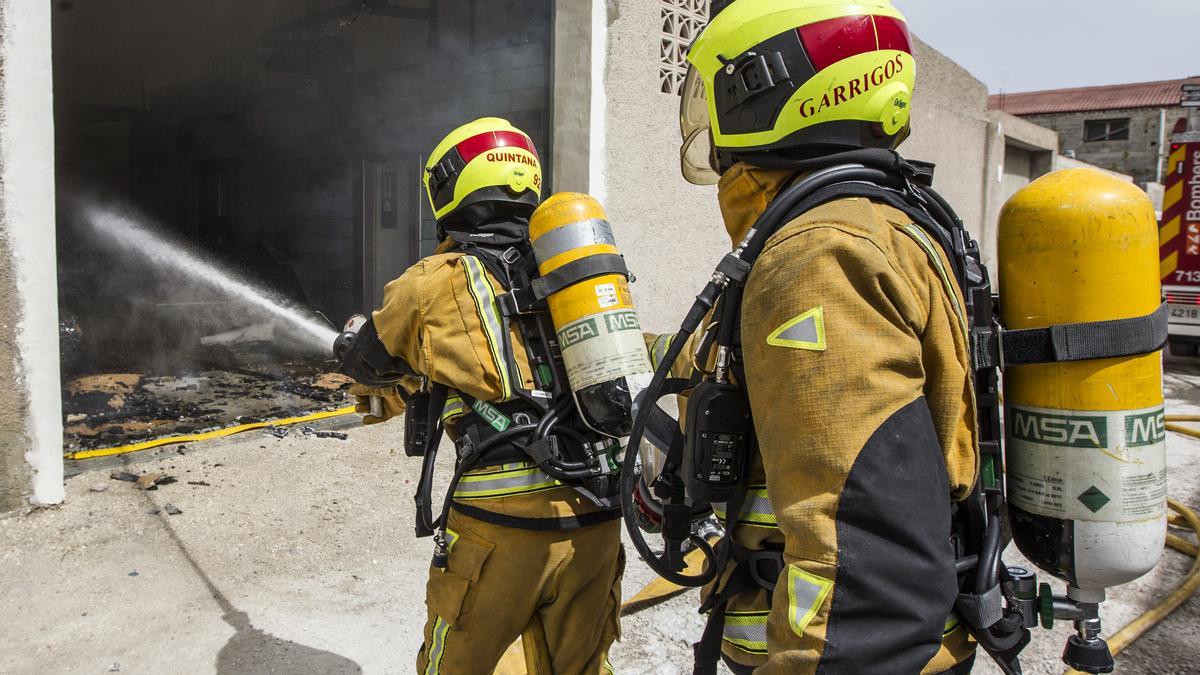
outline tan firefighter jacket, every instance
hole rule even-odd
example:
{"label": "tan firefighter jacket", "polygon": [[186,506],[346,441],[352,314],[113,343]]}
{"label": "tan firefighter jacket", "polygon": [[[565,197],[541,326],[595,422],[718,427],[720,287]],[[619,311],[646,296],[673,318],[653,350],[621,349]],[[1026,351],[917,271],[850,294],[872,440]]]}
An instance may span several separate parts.
{"label": "tan firefighter jacket", "polygon": [[[859,197],[824,204],[785,225],[770,239],[747,282],[742,309],[741,339],[746,381],[759,448],[752,462],[751,488],[739,518],[736,541],[747,549],[782,548],[786,564],[768,610],[766,590],[739,595],[729,604],[722,647],[727,656],[762,673],[877,672],[941,673],[972,654],[975,646],[952,610],[957,589],[949,538],[951,501],[967,496],[978,472],[975,412],[963,301],[945,254],[902,212]],[[739,163],[721,179],[720,205],[735,246],[793,173],[755,169]],[[691,352],[702,336],[696,336],[674,366],[677,376],[690,374]],[[652,360],[661,359],[671,336],[650,340]]]}
{"label": "tan firefighter jacket", "polygon": [[[372,315],[381,342],[392,356],[402,359],[417,372],[452,389],[442,416],[451,439],[457,438],[456,421],[466,410],[457,392],[494,404],[512,399],[514,386],[532,388],[533,384],[523,340],[515,325],[509,330],[520,382],[514,383],[509,368],[505,368],[500,334],[504,324],[495,297],[506,292],[477,258],[452,251],[427,256],[385,287],[383,306]],[[546,475],[530,461],[474,469],[463,477],[454,498],[494,513],[525,518],[548,518],[575,515],[598,510],[590,501]],[[388,409],[395,407],[398,398],[392,398]]]}

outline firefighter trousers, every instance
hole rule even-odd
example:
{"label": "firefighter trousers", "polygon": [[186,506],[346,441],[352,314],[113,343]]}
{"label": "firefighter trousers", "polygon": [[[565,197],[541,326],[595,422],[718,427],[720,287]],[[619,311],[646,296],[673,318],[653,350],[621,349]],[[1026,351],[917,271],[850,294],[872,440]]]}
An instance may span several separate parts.
{"label": "firefighter trousers", "polygon": [[606,660],[609,647],[619,637],[620,583],[625,558],[620,541],[619,519],[575,530],[543,532],[517,529],[486,523],[451,510],[448,526],[449,564],[445,571],[431,568],[426,591],[427,618],[423,644],[416,663],[418,675],[450,675],[490,674],[509,645],[521,636],[530,675],[558,673],[587,674],[611,672]]}

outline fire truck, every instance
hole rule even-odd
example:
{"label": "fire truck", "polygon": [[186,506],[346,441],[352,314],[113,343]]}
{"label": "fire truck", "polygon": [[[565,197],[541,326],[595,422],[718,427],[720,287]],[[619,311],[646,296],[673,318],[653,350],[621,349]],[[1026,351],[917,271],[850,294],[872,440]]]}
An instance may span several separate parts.
{"label": "fire truck", "polygon": [[1172,355],[1195,356],[1200,350],[1200,135],[1193,133],[1176,136],[1170,147],[1160,232],[1160,255],[1163,290],[1170,307],[1169,344]]}

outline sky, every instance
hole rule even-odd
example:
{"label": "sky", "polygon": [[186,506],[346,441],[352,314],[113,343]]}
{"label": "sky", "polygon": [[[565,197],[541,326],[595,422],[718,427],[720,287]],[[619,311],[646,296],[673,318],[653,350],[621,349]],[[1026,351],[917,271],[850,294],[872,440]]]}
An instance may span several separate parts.
{"label": "sky", "polygon": [[[990,93],[1026,91],[1182,78],[1200,74],[1200,4],[1198,0],[910,0],[892,0],[907,17],[910,29],[926,42],[960,64],[988,86]],[[1182,28],[1191,25],[1190,35]]]}

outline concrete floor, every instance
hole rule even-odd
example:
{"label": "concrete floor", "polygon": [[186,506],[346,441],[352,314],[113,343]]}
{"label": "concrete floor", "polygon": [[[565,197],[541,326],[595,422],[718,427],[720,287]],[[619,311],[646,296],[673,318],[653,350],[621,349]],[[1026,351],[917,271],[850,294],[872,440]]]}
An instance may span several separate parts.
{"label": "concrete floor", "polygon": [[[349,442],[292,435],[281,440],[254,432],[202,445],[170,446],[131,458],[96,461],[68,480],[64,506],[0,518],[0,673],[410,673],[424,622],[423,590],[431,543],[412,539],[412,492],[418,464],[401,453],[398,423],[351,430]],[[690,642],[699,636],[703,624],[692,592],[626,619],[612,660],[620,673],[690,673]],[[1200,600],[1193,599],[1119,658],[1118,673],[1200,673]],[[1192,561],[1169,551],[1158,568],[1142,580],[1113,590],[1103,612],[1109,632],[1124,624],[1175,587]],[[1171,495],[1200,507],[1200,442],[1170,435]],[[1172,363],[1167,381],[1170,412],[1200,414],[1200,366]],[[1059,659],[1066,628],[1038,632],[1024,659],[1028,673],[1061,673]],[[169,473],[178,481],[146,493],[108,477],[112,468]],[[631,559],[624,587],[628,598],[653,577],[645,566]],[[183,512],[172,516],[162,511],[168,502]],[[998,672],[986,663],[975,672]]]}

